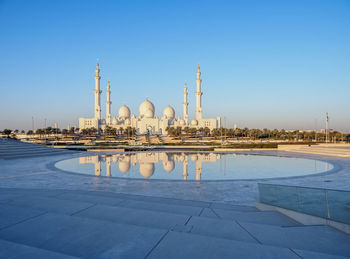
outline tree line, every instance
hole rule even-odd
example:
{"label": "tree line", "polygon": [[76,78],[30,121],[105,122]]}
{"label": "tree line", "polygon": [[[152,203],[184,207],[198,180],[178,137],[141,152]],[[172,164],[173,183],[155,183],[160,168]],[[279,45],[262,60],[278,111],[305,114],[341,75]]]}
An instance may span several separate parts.
{"label": "tree line", "polygon": [[[235,128],[237,129],[229,128],[220,128],[211,130],[207,127],[194,128],[190,127],[167,127],[166,130],[169,135],[175,137],[203,137],[226,138],[235,138],[239,139],[241,138],[254,140],[263,139],[290,140],[321,141],[326,141],[326,134],[323,132],[296,130],[292,131],[288,131],[284,129],[279,130],[275,129],[271,130],[266,128],[262,129]],[[45,135],[61,134],[64,135],[89,136],[105,135],[106,136],[123,136],[134,137],[137,133],[136,128],[130,127],[117,129],[109,126],[106,126],[105,130],[93,128],[95,127],[80,130],[78,127],[72,127],[69,129],[60,129],[51,127],[47,127],[42,129],[30,130],[27,131],[15,129],[16,130],[6,129],[0,131],[0,134],[10,137],[11,135],[24,134],[31,135],[35,134],[40,136]],[[330,131],[328,136],[330,141],[334,140],[339,141],[350,141],[350,134],[337,131]]]}
{"label": "tree line", "polygon": [[[294,140],[321,141],[326,141],[326,135],[324,132],[308,131],[296,130],[292,131],[288,131],[284,129],[279,130],[275,129],[271,130],[266,128],[262,129],[258,129],[238,128],[235,129],[231,128],[223,128],[210,130],[208,127],[194,128],[184,127],[186,128],[176,127],[167,127],[166,131],[167,131],[170,136],[174,136],[178,137],[183,136],[191,136],[214,137],[237,138],[244,138],[253,140],[262,139]],[[346,141],[350,141],[350,134],[345,134],[341,132],[337,131],[330,131],[328,135],[329,140]]]}

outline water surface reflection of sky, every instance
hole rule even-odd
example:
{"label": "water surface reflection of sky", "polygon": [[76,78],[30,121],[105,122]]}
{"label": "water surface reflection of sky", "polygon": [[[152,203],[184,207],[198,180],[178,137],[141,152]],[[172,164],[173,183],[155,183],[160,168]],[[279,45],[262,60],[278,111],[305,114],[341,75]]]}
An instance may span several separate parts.
{"label": "water surface reflection of sky", "polygon": [[140,153],[118,154],[105,154],[69,159],[56,163],[56,167],[63,170],[78,173],[97,176],[148,179],[185,180],[211,180],[256,179],[286,177],[308,175],[323,172],[332,169],[333,166],[325,162],[309,159],[252,155],[212,153],[207,152],[203,153],[179,153],[157,152],[138,152]]}

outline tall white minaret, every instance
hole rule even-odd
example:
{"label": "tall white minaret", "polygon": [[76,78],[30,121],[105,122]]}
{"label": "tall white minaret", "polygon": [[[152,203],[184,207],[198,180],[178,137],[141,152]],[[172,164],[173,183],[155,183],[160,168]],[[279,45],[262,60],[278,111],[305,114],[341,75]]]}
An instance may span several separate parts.
{"label": "tall white minaret", "polygon": [[199,160],[197,160],[196,163],[195,172],[196,170],[196,180],[201,180],[202,166],[202,162]]}
{"label": "tall white minaret", "polygon": [[96,72],[95,79],[95,87],[94,91],[95,97],[95,105],[94,109],[95,119],[101,120],[101,109],[100,100],[100,96],[102,92],[100,89],[100,78],[101,78],[99,74],[100,71],[99,66],[98,59],[97,62],[96,67],[95,74]]}
{"label": "tall white minaret", "polygon": [[201,77],[200,79],[201,74],[200,70],[200,66],[198,64],[198,69],[196,82],[197,88],[195,93],[196,99],[196,111],[195,109],[196,115],[196,120],[198,120],[202,119],[202,108],[201,97],[203,93],[201,91]]}
{"label": "tall white minaret", "polygon": [[110,86],[110,81],[108,81],[107,88],[107,92],[106,109],[106,124],[109,125],[111,124],[111,106],[112,102],[110,100],[110,93],[111,95]]}
{"label": "tall white minaret", "polygon": [[184,95],[183,110],[183,118],[186,124],[188,124],[188,107],[187,94],[188,96],[187,89],[187,84],[185,80],[184,89]]}
{"label": "tall white minaret", "polygon": [[107,157],[106,158],[106,176],[109,177],[111,176],[111,157],[109,156]]}
{"label": "tall white minaret", "polygon": [[187,180],[188,174],[188,156],[185,156],[185,158],[183,164],[183,174],[184,180]]}

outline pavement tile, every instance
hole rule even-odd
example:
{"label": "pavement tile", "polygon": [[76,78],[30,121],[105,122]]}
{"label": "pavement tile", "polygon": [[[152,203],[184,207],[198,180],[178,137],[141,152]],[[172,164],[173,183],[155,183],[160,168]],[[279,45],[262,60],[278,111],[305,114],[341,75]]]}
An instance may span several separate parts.
{"label": "pavement tile", "polygon": [[189,215],[199,215],[202,209],[201,207],[196,207],[180,205],[171,204],[159,203],[143,201],[127,200],[126,200],[119,205],[121,206],[131,208],[142,209],[156,211],[166,212],[178,214]]}
{"label": "pavement tile", "polygon": [[46,212],[43,210],[34,209],[30,208],[26,208],[18,206],[8,204],[0,203],[0,229],[13,225],[28,219],[35,217],[44,213]]}
{"label": "pavement tile", "polygon": [[41,216],[16,225],[0,231],[0,238],[9,241],[23,244],[43,249],[71,255],[79,257],[97,258],[104,255],[113,255],[113,258],[143,258],[155,245],[166,232],[166,231],[158,229],[154,229],[124,224],[120,224],[92,219],[71,216],[60,214],[47,213]]}
{"label": "pavement tile", "polygon": [[0,196],[0,202],[2,203],[6,203],[10,201],[15,198],[17,198],[22,196],[24,195],[13,193],[1,193]]}
{"label": "pavement tile", "polygon": [[214,218],[218,219],[219,217],[215,214],[211,208],[204,208],[201,214],[200,213],[200,217]]}
{"label": "pavement tile", "polygon": [[50,212],[60,213],[67,214],[72,214],[92,206],[94,203],[81,202],[66,200],[62,200],[54,198],[41,197],[35,196],[23,196],[12,200],[9,204],[31,208],[44,210]]}
{"label": "pavement tile", "polygon": [[300,258],[294,253],[288,249],[268,246],[231,240],[184,233],[170,231],[150,254],[148,258],[165,258],[169,259],[176,258],[202,258],[200,259],[213,258],[241,258],[265,258],[277,258]]}
{"label": "pavement tile", "polygon": [[29,195],[33,195],[45,197],[53,197],[57,195],[61,194],[65,192],[65,190],[59,189],[55,189],[51,190],[47,189],[29,189],[21,188],[23,189],[15,188],[0,188],[0,196],[7,194],[10,195],[25,196]]}
{"label": "pavement tile", "polygon": [[62,200],[76,201],[81,202],[86,202],[96,204],[103,204],[113,206],[120,204],[123,200],[124,199],[113,197],[108,197],[98,196],[91,194],[83,194],[69,193],[65,193],[57,196],[55,198]]}
{"label": "pavement tile", "polygon": [[250,236],[248,232],[238,225],[236,222],[228,220],[222,220],[209,218],[199,217],[192,217],[186,225],[193,226],[191,233],[204,235],[222,238],[248,242],[259,243],[255,239]]}
{"label": "pavement tile", "polygon": [[144,201],[162,203],[176,205],[190,206],[195,207],[199,207],[203,208],[211,206],[209,202],[198,201],[190,200],[184,200],[168,198],[155,197],[147,196],[140,196],[139,199]]}
{"label": "pavement tile", "polygon": [[256,207],[251,206],[235,205],[223,203],[212,203],[210,206],[210,208],[217,209],[222,209],[238,211],[243,212],[255,212],[260,211],[255,208]]}
{"label": "pavement tile", "polygon": [[20,244],[7,241],[3,240],[0,240],[0,258],[15,259],[19,259],[23,258],[28,259],[47,258],[54,259],[72,259],[77,258],[79,257],[74,257],[72,256],[41,249],[34,247]]}
{"label": "pavement tile", "polygon": [[292,250],[302,258],[305,259],[349,259],[349,257],[339,256],[328,254],[315,252],[304,250],[294,249]]}
{"label": "pavement tile", "polygon": [[97,205],[74,215],[76,217],[92,218],[120,223],[123,223],[149,227],[165,229],[169,229],[176,225],[183,225],[189,220],[187,219],[191,216],[162,212],[145,210],[129,208],[108,206],[102,205]]}
{"label": "pavement tile", "polygon": [[231,210],[221,209],[213,209],[218,216],[223,219],[228,219],[240,221],[245,222],[249,222],[256,223],[273,225],[282,226],[295,226],[300,225],[300,224],[288,217],[278,212],[274,211],[269,211],[247,212],[239,212]]}
{"label": "pavement tile", "polygon": [[[187,200],[168,198],[150,196],[138,195],[128,194],[118,193],[113,195],[118,195],[118,197],[123,198],[128,200],[132,200],[149,202],[166,204],[173,205],[189,206],[194,207],[202,207],[200,208],[209,207],[211,203],[201,201]],[[109,195],[111,194],[106,194]]]}
{"label": "pavement tile", "polygon": [[350,236],[345,234],[330,227],[321,225],[317,226],[282,227],[242,222],[240,223],[246,230],[263,244],[267,244],[276,246],[285,247],[324,253],[345,256],[350,256]]}

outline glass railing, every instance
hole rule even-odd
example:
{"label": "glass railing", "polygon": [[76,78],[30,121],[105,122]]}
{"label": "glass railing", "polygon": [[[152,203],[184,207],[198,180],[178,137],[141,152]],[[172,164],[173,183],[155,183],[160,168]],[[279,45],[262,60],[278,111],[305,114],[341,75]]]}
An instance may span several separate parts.
{"label": "glass railing", "polygon": [[259,199],[261,203],[275,206],[323,218],[347,224],[350,224],[350,191],[335,190],[331,189],[314,188],[282,185],[260,183],[258,184],[259,192]]}

